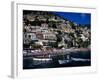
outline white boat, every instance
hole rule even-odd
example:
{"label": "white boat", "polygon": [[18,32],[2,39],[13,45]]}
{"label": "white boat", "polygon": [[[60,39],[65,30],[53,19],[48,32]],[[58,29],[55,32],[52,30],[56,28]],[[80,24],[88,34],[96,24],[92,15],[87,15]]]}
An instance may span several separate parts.
{"label": "white boat", "polygon": [[90,59],[86,59],[80,58],[72,58],[73,61],[84,61],[82,62],[86,61],[90,61]]}
{"label": "white boat", "polygon": [[59,64],[65,64],[69,63],[69,60],[58,60]]}
{"label": "white boat", "polygon": [[51,61],[53,59],[51,58],[33,58],[33,60],[38,61]]}

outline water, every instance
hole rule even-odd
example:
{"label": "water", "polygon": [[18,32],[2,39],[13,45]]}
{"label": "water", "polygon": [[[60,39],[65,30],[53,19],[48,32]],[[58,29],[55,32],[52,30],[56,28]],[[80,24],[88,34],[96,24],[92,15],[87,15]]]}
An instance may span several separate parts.
{"label": "water", "polygon": [[[33,57],[24,58],[23,61],[23,69],[32,69],[47,68],[52,68],[67,67],[76,67],[81,66],[79,67],[84,66],[91,66],[91,51],[79,51],[77,52],[71,52],[69,56],[66,55],[68,54],[64,55],[52,56],[51,59],[53,60],[49,60],[47,61],[43,60],[37,61],[39,60],[34,60]],[[61,62],[63,63],[58,63]]]}

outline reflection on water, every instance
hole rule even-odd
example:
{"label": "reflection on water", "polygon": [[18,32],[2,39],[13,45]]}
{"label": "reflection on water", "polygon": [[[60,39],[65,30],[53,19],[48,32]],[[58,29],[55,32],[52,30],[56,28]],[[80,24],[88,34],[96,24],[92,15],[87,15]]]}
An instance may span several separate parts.
{"label": "reflection on water", "polygon": [[79,51],[77,52],[70,52],[70,54],[67,54],[55,56],[51,56],[48,58],[42,58],[28,57],[24,57],[23,62],[23,69],[29,69],[44,68],[50,68],[65,67],[70,67],[85,66],[91,66],[91,52],[89,51]]}

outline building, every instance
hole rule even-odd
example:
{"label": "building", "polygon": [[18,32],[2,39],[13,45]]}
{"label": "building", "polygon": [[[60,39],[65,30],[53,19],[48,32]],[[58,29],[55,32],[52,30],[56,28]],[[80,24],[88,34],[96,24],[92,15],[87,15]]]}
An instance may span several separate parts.
{"label": "building", "polygon": [[47,32],[49,33],[44,33],[43,36],[44,39],[49,40],[56,40],[57,39],[55,34],[51,33]]}

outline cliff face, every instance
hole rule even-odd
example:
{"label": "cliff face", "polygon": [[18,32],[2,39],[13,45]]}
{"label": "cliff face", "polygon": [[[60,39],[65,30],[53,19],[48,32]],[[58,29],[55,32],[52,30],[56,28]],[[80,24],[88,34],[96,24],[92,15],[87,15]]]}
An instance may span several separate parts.
{"label": "cliff face", "polygon": [[[86,26],[88,25],[79,25],[74,22],[68,20],[63,18],[62,16],[54,14],[53,12],[36,11],[24,11],[23,14],[23,31],[24,39],[23,37],[24,46],[22,47],[26,48],[25,46],[27,45],[28,47],[32,46],[30,47],[34,49],[39,49],[39,45],[40,47],[40,49],[46,48],[47,50],[49,46],[49,49],[56,48],[61,48],[59,49],[65,48],[63,49],[69,48],[73,48],[71,47],[78,48],[86,48],[90,47],[91,38],[91,34],[90,29],[91,28],[87,27],[91,25]],[[39,44],[36,44],[36,42],[40,42],[40,40],[43,45]],[[35,46],[38,45],[38,48],[34,48],[34,46]],[[28,44],[26,43],[27,41],[28,43]]]}

